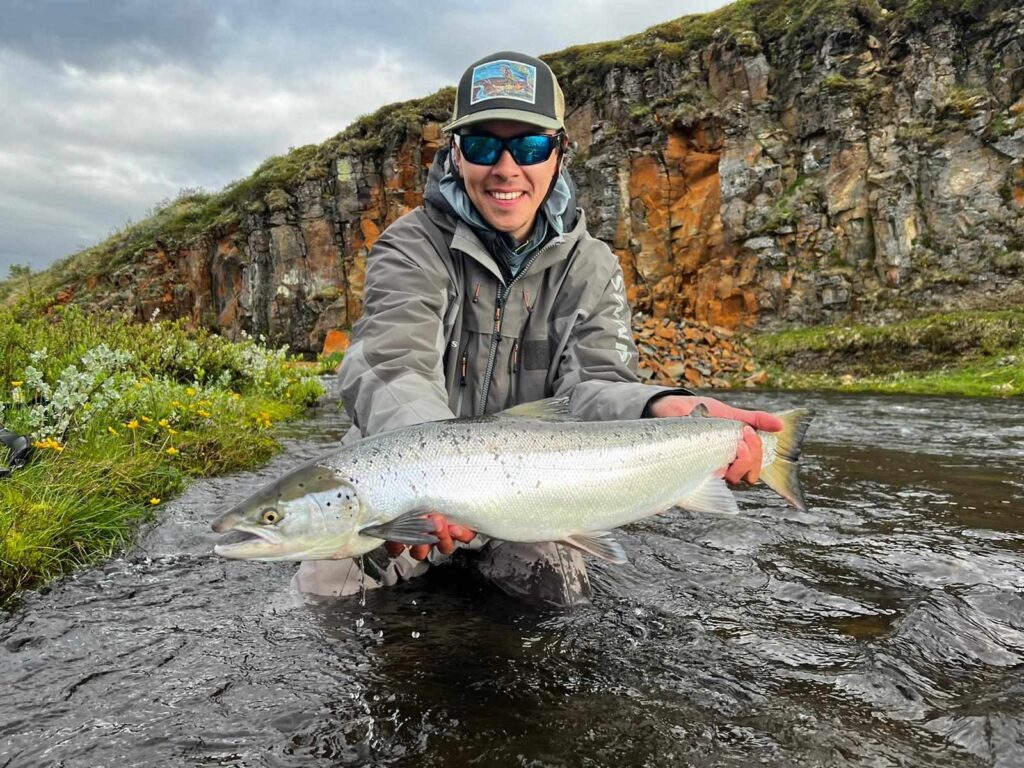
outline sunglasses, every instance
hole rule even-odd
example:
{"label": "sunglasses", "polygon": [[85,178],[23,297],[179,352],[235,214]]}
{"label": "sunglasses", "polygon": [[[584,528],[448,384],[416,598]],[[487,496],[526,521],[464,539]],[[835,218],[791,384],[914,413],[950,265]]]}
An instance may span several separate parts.
{"label": "sunglasses", "polygon": [[506,139],[484,134],[472,134],[458,135],[456,140],[463,157],[472,164],[490,166],[496,164],[506,148],[517,165],[523,166],[541,163],[547,160],[555,149],[560,146],[565,133],[561,131],[553,135],[543,134],[528,134]]}

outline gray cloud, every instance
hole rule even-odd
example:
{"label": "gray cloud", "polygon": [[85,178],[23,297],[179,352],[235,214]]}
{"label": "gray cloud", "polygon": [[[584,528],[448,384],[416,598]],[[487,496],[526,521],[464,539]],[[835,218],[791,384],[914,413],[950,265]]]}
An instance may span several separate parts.
{"label": "gray cloud", "polygon": [[510,0],[500,5],[453,0],[435,8],[404,0],[364,3],[311,0],[295,3],[231,0],[216,3],[125,0],[114,2],[0,0],[0,101],[8,118],[0,122],[0,279],[14,263],[28,263],[36,270],[104,238],[128,219],[140,219],[157,202],[193,186],[214,190],[249,174],[265,158],[302,144],[322,142],[359,116],[390,102],[422,96],[454,82],[468,63],[492,51],[511,48],[536,55],[587,42],[617,38],[672,18],[720,6],[721,0],[670,3],[642,0],[629,4],[599,0]]}

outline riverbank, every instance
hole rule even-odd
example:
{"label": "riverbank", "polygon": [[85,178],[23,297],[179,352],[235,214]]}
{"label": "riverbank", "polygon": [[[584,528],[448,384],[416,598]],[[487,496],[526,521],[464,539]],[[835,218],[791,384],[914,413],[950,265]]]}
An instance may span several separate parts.
{"label": "riverbank", "polygon": [[[278,450],[274,425],[299,416],[322,395],[317,366],[298,366],[281,350],[271,350],[252,338],[237,344],[202,331],[187,330],[182,322],[136,325],[116,315],[87,315],[74,308],[62,309],[47,317],[31,317],[0,309],[0,426],[30,440],[28,461],[0,480],[0,603],[24,587],[42,584],[73,569],[105,559],[129,543],[139,523],[151,517],[166,500],[182,491],[192,478],[259,466]],[[16,461],[15,452],[0,448],[0,464]]]}
{"label": "riverbank", "polygon": [[837,391],[988,397],[1024,396],[1024,309],[1010,309],[998,311],[965,311],[936,314],[904,322],[880,326],[858,325],[808,328],[771,334],[754,334],[745,340],[756,361],[767,372],[762,383],[775,389],[807,389]]}

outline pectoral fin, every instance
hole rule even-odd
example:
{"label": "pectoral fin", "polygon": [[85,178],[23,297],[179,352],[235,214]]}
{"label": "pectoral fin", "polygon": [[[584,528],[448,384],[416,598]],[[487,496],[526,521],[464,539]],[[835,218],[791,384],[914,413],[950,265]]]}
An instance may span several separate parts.
{"label": "pectoral fin", "polygon": [[618,564],[624,564],[628,561],[625,551],[621,544],[615,540],[610,532],[602,531],[598,531],[585,534],[579,534],[567,537],[560,542],[605,560]]}
{"label": "pectoral fin", "polygon": [[433,521],[425,516],[425,510],[412,510],[388,522],[366,527],[360,530],[360,534],[389,541],[393,541],[408,545],[427,544],[435,544],[439,541],[435,533],[435,525]]}
{"label": "pectoral fin", "polygon": [[693,512],[723,514],[737,514],[739,510],[734,496],[723,479],[713,475],[708,477],[702,485],[684,499],[677,502],[678,506]]}

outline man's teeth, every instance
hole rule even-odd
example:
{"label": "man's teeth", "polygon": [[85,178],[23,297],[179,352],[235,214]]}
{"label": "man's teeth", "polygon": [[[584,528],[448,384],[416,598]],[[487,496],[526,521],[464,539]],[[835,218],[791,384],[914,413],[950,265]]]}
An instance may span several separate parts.
{"label": "man's teeth", "polygon": [[489,194],[499,200],[511,200],[516,199],[524,194],[523,192],[501,192],[491,191]]}

